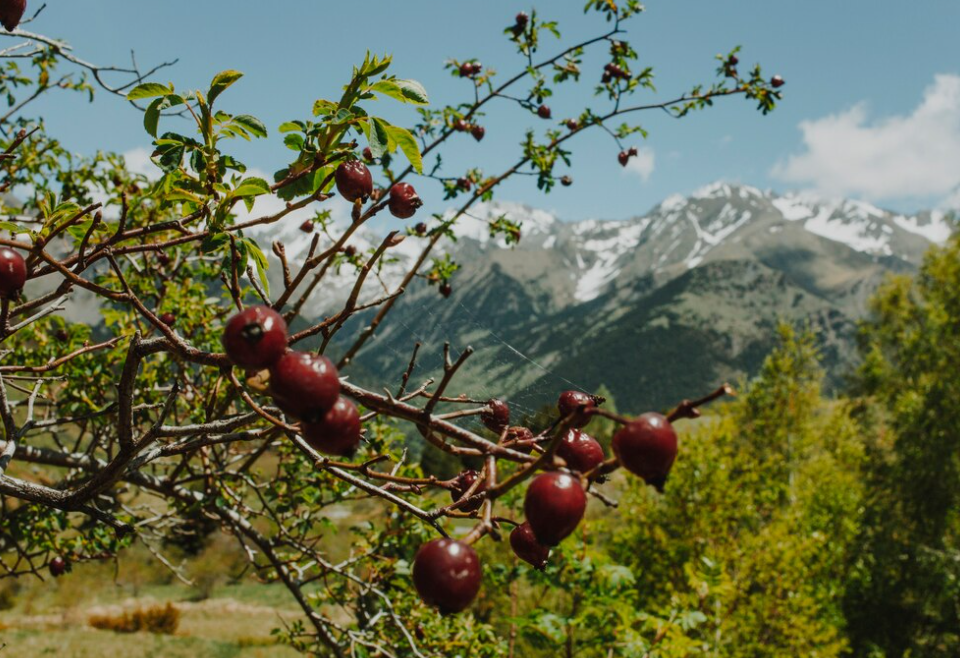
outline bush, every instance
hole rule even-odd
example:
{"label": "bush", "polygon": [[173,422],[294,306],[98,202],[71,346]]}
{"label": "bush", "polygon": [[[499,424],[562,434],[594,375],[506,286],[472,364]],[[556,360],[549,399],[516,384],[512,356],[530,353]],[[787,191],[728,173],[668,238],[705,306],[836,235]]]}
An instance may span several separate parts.
{"label": "bush", "polygon": [[90,626],[102,630],[109,630],[119,633],[132,633],[145,631],[156,634],[173,635],[178,628],[181,611],[169,602],[163,606],[154,606],[123,613],[119,615],[94,615],[89,618]]}

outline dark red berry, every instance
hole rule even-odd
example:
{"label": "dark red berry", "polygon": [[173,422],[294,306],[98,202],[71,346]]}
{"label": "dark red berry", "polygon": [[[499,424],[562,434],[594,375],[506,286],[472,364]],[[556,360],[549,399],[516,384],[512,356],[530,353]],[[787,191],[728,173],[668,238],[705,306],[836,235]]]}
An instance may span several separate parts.
{"label": "dark red berry", "polygon": [[339,193],[348,201],[352,203],[359,199],[365,201],[371,194],[373,190],[373,182],[371,173],[365,164],[357,160],[351,160],[340,164],[336,170],[335,175],[336,186]]}
{"label": "dark red berry", "polygon": [[777,88],[781,87],[785,84],[785,80],[779,75],[774,75],[771,79],[770,83],[772,87]]}
{"label": "dark red berry", "polygon": [[571,429],[564,437],[557,450],[557,455],[564,459],[570,469],[582,473],[586,473],[604,461],[605,457],[603,449],[599,442],[591,436],[577,429]]}
{"label": "dark red berry", "polygon": [[270,367],[270,391],[278,405],[284,412],[295,417],[312,422],[317,422],[336,404],[340,391],[340,384],[337,370],[333,363],[325,356],[301,352],[289,351]]}
{"label": "dark red berry", "polygon": [[176,321],[176,317],[173,313],[167,312],[159,315],[159,320],[164,324],[168,326],[173,326]]}
{"label": "dark red berry", "polygon": [[524,512],[537,540],[542,544],[549,546],[555,546],[574,531],[582,519],[586,508],[586,495],[578,479],[568,474],[559,472],[550,472],[538,475],[530,484],[525,496]]}
{"label": "dark red berry", "polygon": [[48,567],[50,574],[54,577],[59,577],[66,573],[68,566],[67,560],[60,556],[56,556],[50,560]]}
{"label": "dark red berry", "polygon": [[356,247],[352,245],[347,245],[343,250],[344,255],[348,258],[353,258],[357,252]]}
{"label": "dark red berry", "polygon": [[611,73],[606,72],[602,75],[601,80],[602,84],[606,84],[610,82],[612,79]]}
{"label": "dark red berry", "polygon": [[638,155],[638,148],[635,146],[631,146],[628,150],[628,152],[627,152],[630,157],[634,157]]}
{"label": "dark red berry", "polygon": [[453,291],[452,286],[448,282],[444,282],[444,283],[440,285],[439,290],[440,294],[445,298],[449,298]]}
{"label": "dark red berry", "polygon": [[157,260],[161,265],[166,266],[171,262],[171,258],[163,251],[158,251],[160,252],[156,252],[156,256]]}
{"label": "dark red berry", "polygon": [[566,175],[565,175],[560,178],[560,182],[562,186],[568,187],[572,185],[573,184],[573,180],[570,176]]}
{"label": "dark red berry", "polygon": [[516,556],[530,564],[535,568],[542,571],[546,567],[550,552],[550,547],[539,543],[528,521],[515,527],[510,536],[510,544]]}
{"label": "dark red berry", "polygon": [[623,167],[627,166],[630,157],[628,151],[621,151],[618,155],[618,161]]}
{"label": "dark red berry", "polygon": [[362,153],[363,157],[366,161],[371,162],[374,160],[371,148],[368,146],[363,149]]}
{"label": "dark red berry", "polygon": [[307,233],[311,233],[314,231],[315,227],[314,223],[309,220],[305,220],[300,226],[300,231]]}
{"label": "dark red berry", "polygon": [[612,443],[613,451],[625,469],[638,476],[661,492],[676,457],[678,447],[676,434],[671,424],[662,414],[650,412],[642,415],[623,427],[614,435]]}
{"label": "dark red berry", "polygon": [[726,77],[736,77],[737,75],[737,70],[735,67],[731,66],[727,66],[725,70],[725,73]]}
{"label": "dark red berry", "polygon": [[529,16],[524,12],[519,12],[515,18],[515,25],[521,28],[521,29],[525,28],[529,20]]}
{"label": "dark red berry", "polygon": [[551,109],[545,105],[540,105],[537,110],[538,116],[543,119],[550,119],[552,115]]}
{"label": "dark red berry", "polygon": [[472,185],[471,181],[466,178],[459,178],[457,181],[457,187],[462,190],[467,191],[471,189]]}
{"label": "dark red berry", "polygon": [[481,421],[486,428],[498,434],[508,427],[510,419],[510,409],[505,401],[498,399],[492,399],[487,402],[485,410],[480,415]]}
{"label": "dark red berry", "polygon": [[[480,477],[478,472],[471,469],[461,471],[454,480],[454,488],[450,489],[451,500],[455,502],[463,498]],[[469,513],[479,510],[483,503],[482,499],[463,505],[458,508],[461,511]],[[472,496],[486,491],[486,482],[481,480],[480,482],[470,495]]]}
{"label": "dark red berry", "polygon": [[417,235],[425,235],[427,231],[427,226],[424,222],[420,222],[415,225],[414,230]]}
{"label": "dark red berry", "polygon": [[223,333],[222,342],[228,357],[232,363],[239,367],[252,370],[259,370],[270,367],[282,357],[287,347],[287,326],[282,316],[271,308],[264,306],[252,306],[233,316],[228,322]]}
{"label": "dark red berry", "polygon": [[474,75],[479,74],[482,70],[482,65],[479,61],[474,61],[473,64],[473,73]]}
{"label": "dark red berry", "polygon": [[461,132],[467,131],[471,129],[471,125],[463,119],[457,119],[453,125],[454,130]]}
{"label": "dark red berry", "polygon": [[571,424],[571,428],[583,428],[590,422],[592,415],[588,413],[582,413],[597,406],[597,399],[593,396],[579,391],[571,390],[562,392],[558,400],[558,408],[561,419],[565,418],[576,411],[577,413]]}
{"label": "dark red berry", "polygon": [[475,125],[471,128],[471,133],[475,140],[479,142],[484,138],[485,134],[485,129],[483,126]]}
{"label": "dark red berry", "polygon": [[450,538],[439,538],[424,544],[418,551],[413,563],[413,578],[415,586],[420,597],[426,604],[436,608],[443,614],[457,613],[467,608],[475,598],[480,589],[482,577],[480,561],[475,551],[471,546]]}
{"label": "dark red berry", "polygon": [[727,61],[728,66],[735,66],[739,63],[739,59],[735,54],[731,54],[733,55],[730,55]]}
{"label": "dark red berry", "polygon": [[317,422],[304,422],[302,426],[303,438],[315,449],[324,454],[336,456],[350,456],[355,452],[360,442],[361,434],[361,424],[359,411],[351,401],[343,397],[339,397],[333,406]]}
{"label": "dark red berry", "polygon": [[17,28],[21,20],[26,9],[26,0],[0,0],[0,24],[7,30],[12,32]]}
{"label": "dark red berry", "polygon": [[511,427],[508,431],[507,438],[511,448],[528,454],[532,452],[533,448],[536,443],[533,432],[529,428],[523,427]]}
{"label": "dark red berry", "polygon": [[61,328],[54,333],[55,339],[59,342],[65,342],[69,340],[69,333],[65,329]]}
{"label": "dark red berry", "polygon": [[0,252],[0,297],[11,298],[19,294],[25,284],[27,276],[26,264],[22,256],[16,251],[8,247],[1,247]]}
{"label": "dark red berry", "polygon": [[424,204],[411,184],[401,182],[393,185],[390,189],[390,194],[388,205],[390,212],[396,217],[402,219],[407,219],[413,216],[418,208]]}
{"label": "dark red berry", "polygon": [[565,123],[567,128],[572,131],[578,129],[579,125],[578,121],[574,119],[568,119]]}
{"label": "dark red berry", "polygon": [[479,71],[479,70],[473,62],[465,62],[460,65],[459,69],[459,73],[461,77],[470,77]]}

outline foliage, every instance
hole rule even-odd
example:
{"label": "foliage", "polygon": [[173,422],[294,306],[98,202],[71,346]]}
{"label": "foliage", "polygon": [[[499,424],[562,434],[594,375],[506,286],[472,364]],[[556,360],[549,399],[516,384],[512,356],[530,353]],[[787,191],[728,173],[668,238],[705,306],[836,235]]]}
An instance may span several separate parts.
{"label": "foliage", "polygon": [[168,603],[163,606],[153,606],[120,613],[116,615],[94,615],[90,617],[89,622],[90,626],[102,630],[108,630],[120,633],[134,633],[143,631],[156,634],[174,635],[178,627],[181,613],[176,607]]}

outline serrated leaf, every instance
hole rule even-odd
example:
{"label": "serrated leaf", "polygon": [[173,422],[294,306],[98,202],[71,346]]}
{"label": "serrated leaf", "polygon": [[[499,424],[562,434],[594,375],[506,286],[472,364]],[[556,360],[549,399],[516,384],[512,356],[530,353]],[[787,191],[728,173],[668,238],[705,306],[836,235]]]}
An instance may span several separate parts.
{"label": "serrated leaf", "polygon": [[283,133],[298,132],[303,130],[303,126],[298,122],[292,122],[285,122],[280,125],[278,129],[279,133]]}
{"label": "serrated leaf", "polygon": [[208,95],[208,103],[212,106],[215,100],[220,94],[243,76],[243,73],[235,70],[228,70],[218,73],[213,80]]}
{"label": "serrated leaf", "polygon": [[285,135],[284,140],[284,144],[292,150],[297,151],[302,150],[304,142],[305,141],[303,135],[295,133]]}
{"label": "serrated leaf", "polygon": [[420,105],[425,105],[429,103],[427,93],[424,87],[418,82],[414,80],[398,80],[382,80],[369,87],[372,92],[378,92],[405,103],[410,103]]}
{"label": "serrated leaf", "polygon": [[419,174],[423,174],[423,168],[422,157],[418,143],[412,133],[407,129],[397,126],[388,126],[387,131],[390,137],[397,145],[407,158],[414,169]]}
{"label": "serrated leaf", "polygon": [[267,137],[268,133],[266,126],[258,119],[250,115],[238,115],[233,117],[233,122],[243,127],[253,136],[262,138]]}
{"label": "serrated leaf", "polygon": [[313,113],[316,116],[333,113],[337,109],[338,105],[331,101],[321,99],[314,102]]}
{"label": "serrated leaf", "polygon": [[0,230],[5,231],[9,231],[15,234],[25,233],[29,233],[30,229],[25,228],[18,225],[12,222],[4,221],[0,221]]}
{"label": "serrated leaf", "polygon": [[133,101],[169,95],[173,93],[173,87],[153,82],[148,82],[134,87],[127,95],[127,100]]}
{"label": "serrated leaf", "polygon": [[235,197],[246,197],[262,195],[270,193],[270,186],[263,178],[251,177],[243,180],[231,194]]}
{"label": "serrated leaf", "polygon": [[381,119],[374,117],[370,123],[367,133],[368,141],[372,154],[374,158],[380,158],[388,148],[390,139],[389,132],[390,124]]}

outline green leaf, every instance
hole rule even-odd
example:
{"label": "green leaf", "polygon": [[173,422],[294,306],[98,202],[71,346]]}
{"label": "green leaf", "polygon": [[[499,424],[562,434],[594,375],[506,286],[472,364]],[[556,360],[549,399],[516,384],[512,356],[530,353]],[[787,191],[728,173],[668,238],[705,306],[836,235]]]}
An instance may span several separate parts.
{"label": "green leaf", "polygon": [[6,221],[0,221],[0,231],[9,231],[15,234],[25,233],[29,233],[30,230],[12,222]]}
{"label": "green leaf", "polygon": [[254,136],[262,138],[267,137],[268,133],[266,126],[258,119],[249,115],[238,115],[233,117],[233,122],[241,126]]}
{"label": "green leaf", "polygon": [[418,143],[412,133],[407,129],[397,126],[391,126],[387,125],[387,131],[391,139],[397,144],[417,173],[422,175],[423,169],[422,157]]}
{"label": "green leaf", "polygon": [[257,269],[258,275],[264,288],[264,292],[269,296],[269,282],[265,271],[269,268],[269,263],[266,257],[255,241],[245,238],[242,241],[246,243],[248,253],[254,260]]}
{"label": "green leaf", "polygon": [[161,106],[165,99],[163,98],[158,98],[150,103],[144,115],[144,128],[152,137],[156,137],[159,125],[159,121],[161,113]]}
{"label": "green leaf", "polygon": [[292,122],[285,122],[280,125],[278,129],[279,132],[282,133],[299,132],[303,130],[303,126],[298,122]]}
{"label": "green leaf", "polygon": [[427,93],[425,89],[419,82],[412,80],[383,80],[376,83],[370,87],[370,91],[378,92],[405,103],[411,103],[419,105],[425,105],[429,103]]}
{"label": "green leaf", "polygon": [[168,86],[157,83],[150,82],[139,85],[132,89],[127,95],[127,100],[132,101],[139,100],[161,96],[166,96],[172,94],[174,90],[172,85]]}
{"label": "green leaf", "polygon": [[210,89],[208,93],[208,102],[211,107],[215,100],[220,94],[243,76],[243,73],[233,70],[227,70],[217,74],[212,81]]}
{"label": "green leaf", "polygon": [[339,105],[331,101],[320,99],[315,102],[313,108],[313,115],[318,116],[324,114],[330,114],[336,111]]}
{"label": "green leaf", "polygon": [[243,180],[232,193],[232,196],[237,197],[259,196],[270,192],[270,186],[263,178],[251,177]]}
{"label": "green leaf", "polygon": [[373,157],[377,158],[381,157],[388,148],[390,139],[389,132],[390,124],[379,118],[373,118],[368,130],[368,141]]}
{"label": "green leaf", "polygon": [[302,150],[305,141],[303,135],[294,133],[292,134],[287,134],[284,139],[284,144],[292,150],[297,151]]}

